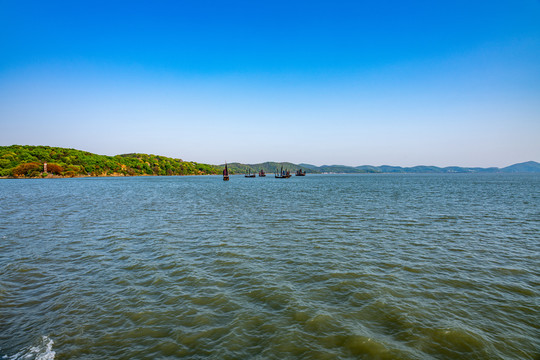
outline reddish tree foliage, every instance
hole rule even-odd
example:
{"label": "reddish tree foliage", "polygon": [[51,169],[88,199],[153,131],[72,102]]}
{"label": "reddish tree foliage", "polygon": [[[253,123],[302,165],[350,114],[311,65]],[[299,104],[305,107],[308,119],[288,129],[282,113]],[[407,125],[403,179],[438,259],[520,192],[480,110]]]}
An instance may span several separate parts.
{"label": "reddish tree foliage", "polygon": [[56,174],[61,174],[64,170],[62,167],[56,164],[52,163],[48,163],[47,166],[47,170],[49,173]]}
{"label": "reddish tree foliage", "polygon": [[39,163],[35,162],[30,162],[32,163],[26,163],[18,165],[17,167],[13,169],[13,175],[18,177],[19,176],[34,176],[39,173],[43,170],[43,165]]}

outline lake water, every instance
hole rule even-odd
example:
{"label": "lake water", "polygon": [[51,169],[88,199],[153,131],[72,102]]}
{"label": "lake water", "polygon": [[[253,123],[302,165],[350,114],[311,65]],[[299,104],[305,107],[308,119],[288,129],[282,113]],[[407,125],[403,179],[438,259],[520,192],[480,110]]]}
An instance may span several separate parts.
{"label": "lake water", "polygon": [[540,176],[536,175],[311,175],[287,179],[231,177],[229,183],[216,176],[0,180],[0,359],[149,359],[153,358],[236,359],[539,359],[540,355],[539,296],[540,274]]}

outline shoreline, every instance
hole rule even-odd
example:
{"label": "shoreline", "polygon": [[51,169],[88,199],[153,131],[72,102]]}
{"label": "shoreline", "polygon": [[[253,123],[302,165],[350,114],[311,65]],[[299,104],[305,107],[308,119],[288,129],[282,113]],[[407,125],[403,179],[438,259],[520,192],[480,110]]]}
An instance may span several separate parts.
{"label": "shoreline", "polygon": [[[209,174],[161,175],[148,174],[134,175],[114,174],[116,175],[88,175],[66,176],[51,175],[43,177],[24,177],[0,176],[0,180],[30,180],[41,179],[45,180],[50,179],[90,178],[124,178],[147,177],[185,177],[208,176],[216,176],[221,177],[221,174]],[[393,172],[395,173],[389,172],[385,173],[310,173],[309,176],[313,176],[317,175],[321,176],[337,175],[360,176],[400,175],[407,175],[411,176],[418,175],[447,175],[451,176],[470,175],[540,175],[539,173],[527,172],[515,172],[509,173],[501,172],[483,173],[479,172],[459,173],[460,172],[452,173],[445,173],[425,172],[421,173]],[[231,176],[236,176],[243,177],[244,174],[231,174]]]}
{"label": "shoreline", "polygon": [[0,180],[5,179],[23,180],[28,179],[58,179],[81,178],[99,178],[120,177],[153,177],[151,176],[157,177],[190,176],[218,176],[221,174],[191,174],[179,175],[181,174],[173,175],[157,175],[151,174],[132,175],[116,174],[111,175],[84,175],[66,176],[52,175],[37,177],[24,177],[4,176],[0,176]]}

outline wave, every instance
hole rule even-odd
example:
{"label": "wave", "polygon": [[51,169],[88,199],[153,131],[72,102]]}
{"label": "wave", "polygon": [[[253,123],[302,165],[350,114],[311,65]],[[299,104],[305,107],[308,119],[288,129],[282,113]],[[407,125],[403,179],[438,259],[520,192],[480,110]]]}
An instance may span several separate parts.
{"label": "wave", "polygon": [[54,343],[53,340],[46,336],[42,336],[40,342],[36,345],[27,347],[23,349],[15,354],[11,356],[4,355],[1,359],[14,360],[54,360],[56,353],[52,349]]}

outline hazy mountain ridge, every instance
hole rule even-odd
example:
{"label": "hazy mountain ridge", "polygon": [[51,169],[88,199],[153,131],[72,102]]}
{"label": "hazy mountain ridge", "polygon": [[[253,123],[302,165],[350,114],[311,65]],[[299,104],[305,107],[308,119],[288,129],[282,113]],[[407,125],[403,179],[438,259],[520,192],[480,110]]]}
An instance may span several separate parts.
{"label": "hazy mountain ridge", "polygon": [[502,169],[501,170],[502,172],[513,173],[527,173],[531,172],[536,173],[540,172],[540,165],[538,162],[532,161],[527,161],[529,162],[520,163],[509,166]]}
{"label": "hazy mountain ridge", "polygon": [[314,165],[302,164],[304,167],[308,167],[313,170],[324,173],[410,173],[540,173],[540,163],[532,161],[515,164],[503,168],[491,167],[487,168],[475,167],[464,167],[452,166],[448,167],[426,166],[422,165],[411,167],[390,166],[388,165],[377,166],[365,165],[355,167],[342,165],[325,165],[318,167]]}
{"label": "hazy mountain ridge", "polygon": [[[320,171],[305,166],[301,164],[295,164],[288,162],[267,162],[256,164],[244,164],[235,162],[233,163],[227,163],[228,169],[232,174],[241,174],[250,172],[253,173],[257,173],[261,170],[264,170],[266,173],[271,174],[281,170],[281,169],[286,170],[293,172],[299,169],[305,170],[308,173],[320,173]],[[220,167],[224,167],[224,164],[221,164]]]}
{"label": "hazy mountain ridge", "polygon": [[532,161],[515,164],[503,168],[491,167],[487,168],[475,167],[460,167],[456,166],[442,167],[421,165],[412,167],[405,167],[385,165],[379,166],[363,165],[354,167],[345,165],[325,165],[319,166],[303,163],[297,164],[289,163],[267,162],[259,164],[244,164],[234,163],[234,168],[236,173],[246,172],[249,168],[253,172],[263,169],[267,172],[273,172],[283,166],[284,169],[295,170],[300,168],[310,173],[346,173],[350,174],[359,173],[540,173],[540,163]]}

